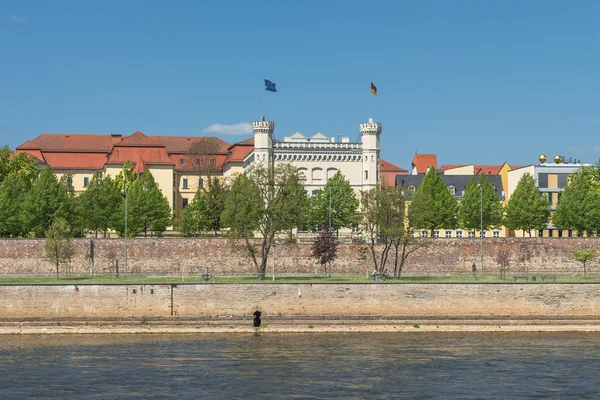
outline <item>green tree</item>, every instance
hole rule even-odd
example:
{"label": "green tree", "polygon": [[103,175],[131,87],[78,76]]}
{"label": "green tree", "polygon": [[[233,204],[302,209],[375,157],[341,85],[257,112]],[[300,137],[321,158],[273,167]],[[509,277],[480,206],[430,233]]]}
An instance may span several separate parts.
{"label": "green tree", "polygon": [[45,246],[46,260],[55,266],[56,274],[57,278],[59,278],[59,265],[70,260],[73,254],[73,250],[71,240],[71,231],[67,221],[61,218],[57,218],[52,224],[46,233],[46,241]]}
{"label": "green tree", "polygon": [[54,172],[50,167],[45,167],[40,173],[33,183],[31,190],[28,191],[23,208],[23,212],[25,227],[29,235],[36,237],[42,237],[49,228],[55,218],[61,218],[71,221],[74,217],[74,203],[72,186],[68,184],[68,177],[64,177],[59,182]]}
{"label": "green tree", "polygon": [[531,174],[525,173],[519,181],[516,188],[509,199],[504,220],[504,225],[509,229],[527,231],[529,236],[531,236],[531,230],[537,230],[544,229],[549,221],[550,213],[550,205],[536,186],[535,180]]}
{"label": "green tree", "polygon": [[421,184],[415,193],[408,207],[408,216],[410,225],[417,229],[425,229],[430,231],[430,236],[433,236],[433,230],[442,228],[451,229],[457,227],[458,205],[456,200],[449,192],[444,181],[437,170],[430,168],[424,177]]}
{"label": "green tree", "polygon": [[[370,251],[375,269],[379,272],[384,272],[389,253],[394,246],[396,241],[404,235],[404,201],[399,191],[394,187],[383,187],[379,185],[368,191],[361,191],[361,205],[362,227],[367,236],[367,245]],[[396,258],[395,263],[399,260]]]}
{"label": "green tree", "polygon": [[223,179],[219,177],[209,177],[207,180],[207,187],[205,193],[204,193],[207,206],[210,212],[210,219],[207,230],[213,230],[216,236],[218,231],[221,229],[221,216],[225,207],[225,203],[228,193],[228,189]]}
{"label": "green tree", "polygon": [[10,150],[8,146],[5,146],[0,149],[0,185],[10,173],[19,173],[31,184],[39,172],[38,163],[37,159],[33,156],[23,152],[16,154]]}
{"label": "green tree", "polygon": [[[143,232],[145,237],[149,234],[147,233],[161,235],[171,223],[172,219],[170,207],[167,199],[158,187],[150,171],[148,170],[143,173],[142,177],[134,181],[128,189],[127,201],[128,211],[127,219],[128,225],[128,236],[133,237]],[[120,209],[113,224],[115,228],[120,236],[124,236],[124,228],[125,202],[122,200]]]}
{"label": "green tree", "polygon": [[[258,164],[248,171],[236,177],[232,183],[221,219],[222,225],[230,228],[231,237],[244,239],[246,249],[256,269],[260,279],[264,279],[270,249],[278,232],[286,231],[296,226],[299,220],[298,214],[302,212],[302,208],[305,203],[303,180],[293,165],[289,164],[279,164],[274,169]],[[259,238],[258,244],[252,239]]]}
{"label": "green tree", "polygon": [[329,227],[329,220],[331,214],[331,229],[336,230],[343,228],[349,228],[357,225],[360,217],[358,211],[359,201],[349,182],[339,170],[329,179],[323,189],[317,191],[316,195],[311,202],[311,219],[313,224],[320,228]]}
{"label": "green tree", "polygon": [[598,254],[595,249],[581,249],[573,251],[572,255],[575,260],[581,262],[583,266],[584,274],[584,279],[587,275],[587,263],[592,261],[597,258]]}
{"label": "green tree", "polygon": [[128,159],[124,164],[122,169],[119,173],[114,179],[116,186],[121,190],[124,195],[125,192],[125,188],[130,186],[138,179],[137,174],[134,170],[133,166]]}
{"label": "green tree", "polygon": [[25,224],[25,216],[23,209],[31,185],[27,177],[17,172],[10,172],[0,186],[0,235],[4,237],[21,237],[26,235]]}
{"label": "green tree", "polygon": [[578,236],[582,236],[587,232],[590,237],[600,229],[600,185],[599,181],[600,167],[598,165],[591,167],[583,167],[574,174],[570,175],[569,184],[565,187],[555,212],[552,216],[552,223],[559,229],[571,229],[576,231]]}
{"label": "green tree", "polygon": [[213,214],[209,206],[207,198],[207,193],[203,189],[199,188],[192,203],[185,207],[182,212],[179,223],[180,232],[186,235],[191,235],[195,236],[202,231],[212,230],[214,226],[214,219]]}
{"label": "green tree", "polygon": [[115,181],[108,176],[103,177],[100,172],[96,172],[90,182],[88,187],[77,199],[78,214],[84,229],[94,232],[97,238],[99,232],[103,232],[106,238],[106,232],[112,227],[113,220],[118,216],[114,215],[120,211],[120,206],[123,200],[123,196],[120,189]]}
{"label": "green tree", "polygon": [[491,228],[501,226],[503,214],[502,209],[502,204],[496,192],[494,187],[485,174],[482,174],[477,182],[474,176],[465,188],[465,193],[461,201],[459,208],[459,225],[466,229],[473,230],[482,228],[485,231]]}

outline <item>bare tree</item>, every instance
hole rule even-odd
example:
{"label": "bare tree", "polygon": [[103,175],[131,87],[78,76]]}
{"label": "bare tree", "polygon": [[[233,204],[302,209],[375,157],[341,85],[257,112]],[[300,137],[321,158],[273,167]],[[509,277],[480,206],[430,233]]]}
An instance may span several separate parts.
{"label": "bare tree", "polygon": [[67,221],[61,218],[57,218],[46,233],[46,242],[45,247],[46,259],[55,266],[57,279],[59,278],[59,266],[61,263],[69,261],[73,255],[73,250],[71,240],[71,231]]}
{"label": "bare tree", "polygon": [[219,171],[219,166],[216,161],[216,156],[223,153],[221,149],[221,142],[214,138],[202,138],[191,143],[188,153],[193,163],[195,172],[196,172],[200,175],[204,175],[209,176],[214,174]]}

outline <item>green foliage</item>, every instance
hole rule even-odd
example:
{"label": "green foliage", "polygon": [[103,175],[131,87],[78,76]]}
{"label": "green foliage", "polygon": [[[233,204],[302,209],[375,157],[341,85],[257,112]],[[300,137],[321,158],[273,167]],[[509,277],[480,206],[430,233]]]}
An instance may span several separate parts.
{"label": "green foliage", "polygon": [[570,176],[569,184],[565,187],[555,212],[552,217],[552,223],[559,229],[571,229],[576,231],[580,237],[587,232],[588,236],[591,236],[600,230],[600,184],[599,180],[600,170],[600,165],[590,167],[583,167],[574,174]]}
{"label": "green foliage", "polygon": [[527,231],[531,237],[531,230],[537,230],[544,229],[548,222],[550,214],[550,205],[536,186],[535,180],[531,174],[527,173],[522,176],[510,198],[506,210],[504,225],[510,229]]}
{"label": "green foliage", "polygon": [[192,203],[185,207],[181,213],[179,230],[186,235],[192,235],[194,236],[203,231],[213,229],[214,223],[214,218],[209,206],[207,198],[207,194],[203,189],[199,188]]}
{"label": "green foliage", "polygon": [[211,229],[216,233],[221,227],[221,216],[225,207],[225,203],[228,193],[228,189],[223,179],[216,177],[209,177],[207,180],[207,187],[205,193],[206,204],[210,212],[210,220],[207,229]]}
{"label": "green foliage", "polygon": [[23,220],[25,228],[29,235],[36,237],[43,237],[45,233],[50,227],[55,218],[62,218],[68,221],[72,221],[75,215],[74,210],[74,201],[72,188],[67,182],[67,178],[58,181],[54,172],[50,167],[43,168],[39,175],[33,183],[31,189],[25,197],[25,202],[23,205]]}
{"label": "green foliage", "polygon": [[119,213],[121,204],[123,200],[123,196],[120,189],[115,181],[108,176],[102,177],[101,172],[96,172],[91,180],[87,189],[76,199],[78,212],[83,229],[95,232],[105,232],[111,228],[116,218],[123,217]]}
{"label": "green foliage", "polygon": [[[290,164],[279,164],[273,169],[258,163],[250,170],[236,177],[232,184],[221,218],[222,225],[229,228],[232,236],[245,239],[246,249],[256,268],[260,278],[264,278],[270,248],[275,238],[276,233],[294,228],[300,223],[303,218],[301,214],[306,207],[307,200],[304,194],[303,178],[299,175],[295,167]],[[256,237],[260,238],[260,245],[256,246],[251,240]]]}
{"label": "green foliage", "polygon": [[125,194],[125,188],[131,186],[137,179],[137,174],[134,170],[133,166],[128,159],[124,164],[123,168],[115,178],[114,177],[115,185]]}
{"label": "green foliage", "polygon": [[29,189],[31,185],[28,179],[22,174],[15,172],[10,172],[0,186],[0,235],[4,237],[21,237],[26,236],[24,207]]}
{"label": "green foliage", "polygon": [[599,253],[594,249],[582,249],[573,251],[572,255],[575,260],[581,262],[583,266],[584,273],[584,277],[588,276],[587,275],[587,263],[591,262],[597,258]]}
{"label": "green foliage", "polygon": [[433,230],[442,228],[453,229],[457,227],[458,204],[456,200],[449,192],[444,181],[437,170],[430,168],[423,179],[421,184],[415,193],[408,207],[408,216],[410,225],[417,229],[428,229],[433,235]]}
{"label": "green foliage", "polygon": [[361,214],[362,218],[361,225],[368,238],[367,243],[370,250],[375,269],[379,272],[384,271],[389,252],[395,242],[405,235],[404,222],[404,201],[399,191],[393,187],[383,187],[379,185],[368,191],[361,192]]}
{"label": "green foliage", "polygon": [[345,179],[344,175],[338,170],[335,175],[328,180],[324,188],[318,191],[311,202],[311,211],[310,218],[313,224],[320,228],[329,227],[330,203],[331,198],[331,228],[335,230],[342,228],[349,228],[357,225],[360,217],[358,210],[359,202],[350,184],[349,180]]}
{"label": "green foliage", "polygon": [[73,250],[71,240],[71,230],[67,221],[61,218],[57,218],[52,224],[46,233],[46,242],[45,246],[46,260],[55,266],[57,280],[59,276],[59,265],[70,260],[73,254]]}
{"label": "green foliage", "polygon": [[37,175],[39,171],[37,164],[36,158],[26,153],[22,153],[14,154],[6,145],[0,149],[0,184],[7,178],[10,173],[19,173],[27,181],[31,184]]}
{"label": "green foliage", "polygon": [[482,224],[484,231],[502,225],[502,204],[496,192],[494,187],[485,174],[480,176],[478,182],[474,176],[465,188],[465,193],[462,199],[459,207],[460,213],[459,224],[464,228],[471,230],[480,229]]}
{"label": "green foliage", "polygon": [[[171,223],[172,219],[170,207],[167,199],[158,187],[150,171],[148,170],[143,173],[142,177],[134,181],[128,189],[127,198],[127,208],[128,236],[133,237],[143,232],[146,237],[148,233],[154,233],[160,236]],[[124,236],[125,202],[122,202],[120,209],[115,221],[113,223],[120,236]]]}

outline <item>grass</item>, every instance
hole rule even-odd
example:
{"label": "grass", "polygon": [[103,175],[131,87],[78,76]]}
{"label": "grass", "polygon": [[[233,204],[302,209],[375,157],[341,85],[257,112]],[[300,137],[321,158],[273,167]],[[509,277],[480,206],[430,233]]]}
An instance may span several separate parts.
{"label": "grass", "polygon": [[[164,284],[201,283],[210,284],[214,282],[206,282],[199,276],[191,276],[182,278],[181,276],[152,276],[130,275],[117,278],[113,275],[99,275],[94,277],[73,275],[56,277],[57,276],[34,276],[0,275],[0,284],[11,285],[52,284],[74,285],[87,284]],[[516,281],[511,276],[501,280],[498,274],[482,276],[463,275],[447,276],[405,276],[399,279],[388,279],[385,283],[511,283]],[[286,276],[276,277],[276,283],[375,283],[362,276],[334,276],[329,278],[317,275],[309,275],[307,276]],[[255,276],[245,275],[247,276],[216,276],[214,283],[263,283],[267,284],[272,282],[272,277],[267,275],[265,279],[261,281]],[[600,275],[589,275],[585,278],[581,275],[572,276],[562,275],[556,275],[555,282],[562,283],[589,283],[600,282]],[[516,283],[552,283],[551,279],[542,280],[543,274],[537,274],[535,282],[531,278],[527,281],[520,279]]]}

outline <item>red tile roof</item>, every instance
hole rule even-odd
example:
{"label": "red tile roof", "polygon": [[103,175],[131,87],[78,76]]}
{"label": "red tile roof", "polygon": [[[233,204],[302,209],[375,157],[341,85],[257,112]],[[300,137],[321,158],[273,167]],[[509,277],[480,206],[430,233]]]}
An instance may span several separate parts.
{"label": "red tile roof", "polygon": [[44,133],[35,139],[28,141],[17,147],[17,150],[40,150],[43,152],[53,151],[72,152],[100,152],[109,153],[113,146],[111,135],[89,134],[52,134]]}
{"label": "red tile roof", "polygon": [[164,147],[165,145],[155,137],[150,137],[146,135],[140,131],[136,131],[136,132],[119,142],[115,144],[115,147]]}
{"label": "red tile roof", "polygon": [[416,168],[417,174],[425,174],[430,166],[437,169],[437,160],[435,154],[415,154],[415,155],[412,161],[413,168],[417,167]]}
{"label": "red tile roof", "polygon": [[107,160],[107,164],[122,164],[127,161],[136,162],[142,158],[147,165],[153,164],[174,165],[164,148],[148,147],[115,147]]}
{"label": "red tile roof", "polygon": [[440,172],[441,171],[445,171],[446,170],[458,168],[466,166],[467,165],[457,165],[449,164],[445,164],[439,167]]}
{"label": "red tile roof", "polygon": [[484,173],[489,176],[492,175],[498,175],[503,166],[504,165],[475,165],[474,168],[474,173],[475,175],[479,175]]}
{"label": "red tile roof", "polygon": [[44,156],[47,164],[51,166],[55,170],[102,170],[107,160],[106,154],[96,153],[72,153],[46,152]]}
{"label": "red tile roof", "polygon": [[393,164],[383,159],[380,159],[380,176],[381,182],[383,186],[395,186],[396,178],[397,175],[407,175],[408,171]]}

